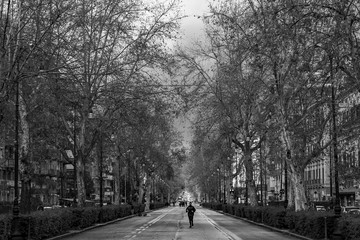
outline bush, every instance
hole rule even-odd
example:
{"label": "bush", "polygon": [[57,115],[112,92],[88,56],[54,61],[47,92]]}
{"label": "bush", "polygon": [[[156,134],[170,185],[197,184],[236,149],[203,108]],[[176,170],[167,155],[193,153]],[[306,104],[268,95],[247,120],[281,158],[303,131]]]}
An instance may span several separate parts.
{"label": "bush", "polygon": [[[100,207],[68,208],[61,208],[34,212],[29,215],[20,215],[20,230],[23,235],[35,240],[48,238],[60,235],[72,230],[81,229],[92,226],[97,223],[105,222],[131,215],[131,208],[136,213],[144,210],[146,205],[133,205],[135,206],[127,205],[111,205]],[[10,231],[12,215],[0,215],[0,239],[8,239]]]}
{"label": "bush", "polygon": [[12,212],[13,203],[11,202],[1,202],[0,205],[0,214],[11,214]]}
{"label": "bush", "polygon": [[325,237],[325,216],[326,218],[327,230],[327,234],[329,237],[332,233],[335,225],[335,218],[332,212],[303,211],[296,212],[292,211],[288,211],[286,215],[286,219],[287,225],[289,230],[298,234],[309,237],[315,239],[321,239]]}
{"label": "bush", "polygon": [[202,206],[206,208],[209,208],[215,210],[222,210],[223,206],[222,207],[222,203],[214,202],[210,202],[208,203],[203,203]]}
{"label": "bush", "polygon": [[339,222],[338,222],[341,233],[344,239],[360,239],[360,215],[356,215],[344,214],[339,220]]}
{"label": "bush", "polygon": [[[219,207],[219,203],[204,203],[203,207],[215,210],[221,210],[227,213],[231,214],[257,222],[262,222],[267,225],[282,229],[288,229],[295,233],[315,239],[323,239],[325,236],[325,218],[326,216],[327,236],[331,236],[335,227],[336,219],[332,212],[303,211],[297,212],[293,210],[286,210],[282,207],[269,206],[261,207],[255,206],[255,207],[238,204],[233,205],[229,204],[226,204]],[[360,216],[356,215],[352,215],[350,216],[345,216],[339,219],[339,225],[341,229],[342,235],[347,237],[344,239],[360,239]]]}
{"label": "bush", "polygon": [[71,209],[53,209],[55,210],[40,211],[34,212],[29,215],[23,215],[21,218],[28,221],[28,228],[21,231],[22,232],[29,233],[32,239],[42,239],[51,237],[65,233],[71,229],[73,222],[73,214]]}
{"label": "bush", "polygon": [[134,214],[138,214],[144,212],[145,210],[145,204],[135,204],[134,206],[133,204]]}
{"label": "bush", "polygon": [[11,225],[11,215],[7,214],[4,214],[0,215],[0,239],[8,239],[9,234]]}
{"label": "bush", "polygon": [[152,210],[158,209],[164,207],[165,207],[165,203],[157,202],[153,202],[152,204],[151,202],[149,208]]}
{"label": "bush", "polygon": [[287,212],[284,208],[280,207],[263,207],[263,215],[264,223],[270,226],[271,226],[282,229],[288,228],[286,223],[285,218]]}

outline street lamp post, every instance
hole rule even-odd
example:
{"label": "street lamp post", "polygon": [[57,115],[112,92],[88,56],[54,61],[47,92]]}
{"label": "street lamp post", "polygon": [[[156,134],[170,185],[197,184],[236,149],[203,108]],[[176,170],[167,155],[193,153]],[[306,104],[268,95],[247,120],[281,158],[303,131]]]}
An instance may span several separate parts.
{"label": "street lamp post", "polygon": [[224,170],[223,185],[223,203],[226,203],[226,177],[225,174],[226,176],[225,168],[224,166]]}
{"label": "street lamp post", "polygon": [[221,183],[220,174],[220,170],[221,169],[217,168],[218,174],[218,182],[219,186],[218,184],[219,194],[219,202],[221,202],[221,194],[222,196],[221,191]]}
{"label": "street lamp post", "polygon": [[260,198],[261,206],[263,206],[263,171],[262,167],[263,169],[262,162],[262,152],[261,141],[260,143],[259,150],[260,166]]}
{"label": "street lamp post", "polygon": [[76,132],[76,108],[74,107],[73,125],[73,145],[73,156],[74,176],[74,194],[73,205],[76,206],[77,190],[77,158],[76,149],[77,151],[76,143],[77,145],[76,137],[77,139]]}
{"label": "street lamp post", "polygon": [[[337,136],[336,115],[335,90],[333,72],[333,66],[332,57],[330,57],[330,71],[332,83],[331,88],[331,108],[333,133],[332,136],[333,150],[334,170],[335,192],[335,202],[334,211],[335,217],[340,218],[341,214],[340,197],[339,190],[338,169],[338,164],[337,143]],[[342,239],[342,236],[338,220],[335,229],[333,233],[332,239]]]}
{"label": "street lamp post", "polygon": [[100,132],[99,151],[99,180],[100,190],[99,194],[100,200],[100,207],[104,206],[103,205],[103,136],[102,132]]}
{"label": "street lamp post", "polygon": [[[288,173],[287,164],[287,160],[285,160],[284,169],[284,186],[285,184],[284,191],[285,197],[284,206],[285,210],[288,206]],[[287,158],[290,159],[291,157],[291,153],[289,149],[287,153]]]}
{"label": "street lamp post", "polygon": [[248,205],[248,179],[246,179],[245,182],[246,186],[245,197],[245,205]]}
{"label": "street lamp post", "polygon": [[332,98],[332,112],[333,132],[333,140],[332,138],[333,144],[333,148],[334,168],[335,188],[335,203],[334,212],[336,216],[340,216],[341,214],[340,199],[339,190],[338,171],[338,164],[337,145],[337,136],[336,117],[335,98],[335,89],[333,84],[332,86],[331,94]]}

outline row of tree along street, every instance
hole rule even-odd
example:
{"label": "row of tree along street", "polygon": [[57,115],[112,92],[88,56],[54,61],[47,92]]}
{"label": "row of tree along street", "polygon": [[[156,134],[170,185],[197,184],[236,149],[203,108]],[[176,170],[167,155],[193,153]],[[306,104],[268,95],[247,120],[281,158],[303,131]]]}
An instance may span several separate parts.
{"label": "row of tree along street", "polygon": [[[143,202],[144,191],[150,192],[151,180],[161,181],[165,189],[177,193],[180,180],[174,177],[184,159],[184,152],[173,128],[173,119],[179,113],[172,109],[180,109],[175,84],[169,84],[167,77],[173,63],[168,43],[177,36],[178,23],[182,17],[176,0],[159,3],[136,0],[125,1],[95,0],[68,1],[60,0],[2,0],[0,6],[0,57],[0,147],[11,146],[14,152],[15,170],[20,172],[22,202],[26,205],[31,194],[31,183],[36,181],[36,167],[62,155],[63,164],[74,164],[76,197],[80,206],[84,206],[86,195],[84,177],[90,165],[96,162],[100,172],[98,178],[102,180],[105,163],[112,164],[114,179],[115,203],[119,204],[124,188],[120,191],[120,183],[124,182],[123,169],[127,167],[127,183],[139,196],[137,201]],[[19,197],[17,182],[15,180],[15,198]]]}
{"label": "row of tree along street", "polygon": [[[301,0],[297,1],[277,0],[268,1],[258,0],[240,0],[236,1],[219,1],[210,4],[210,15],[202,16],[206,30],[205,39],[194,47],[192,52],[179,51],[179,58],[184,72],[196,87],[187,90],[184,97],[194,111],[195,121],[194,141],[191,153],[192,165],[191,173],[202,192],[216,199],[219,185],[216,181],[219,171],[226,171],[227,185],[240,173],[244,173],[250,205],[258,205],[254,174],[255,170],[262,169],[268,177],[272,174],[269,167],[265,170],[263,166],[259,166],[258,156],[264,160],[259,162],[275,165],[283,161],[289,177],[288,186],[284,194],[288,197],[289,205],[298,210],[305,209],[307,201],[304,170],[310,162],[330,159],[330,178],[334,179],[333,184],[334,194],[338,202],[340,180],[350,179],[356,184],[359,169],[357,148],[359,124],[359,96],[360,56],[359,51],[360,1],[324,0]],[[340,150],[345,151],[345,145],[350,142],[356,143],[350,169],[342,169],[338,159]]]}
{"label": "row of tree along street", "polygon": [[[305,208],[307,199],[304,183],[304,168],[313,161],[328,158],[331,151],[333,163],[331,168],[337,197],[339,188],[338,175],[339,171],[338,152],[343,143],[357,140],[359,114],[357,110],[360,69],[359,39],[360,1],[322,0],[301,0],[297,1],[275,0],[270,1],[256,0],[219,1],[210,4],[210,14],[201,17],[205,24],[205,37],[192,49],[171,51],[169,41],[177,37],[181,11],[175,0],[158,3],[136,0],[123,1],[97,0],[65,1],[61,0],[2,0],[0,22],[1,31],[0,86],[0,145],[14,145],[15,169],[19,168],[23,200],[30,196],[35,164],[45,162],[61,152],[64,162],[74,164],[78,205],[84,206],[86,195],[84,178],[86,169],[95,160],[102,174],[104,158],[110,158],[113,164],[115,203],[120,203],[121,168],[124,164],[130,168],[131,182],[139,195],[138,201],[142,202],[144,190],[150,188],[150,179],[156,177],[175,193],[175,186],[181,186],[173,176],[183,176],[178,172],[185,155],[172,128],[172,121],[182,107],[191,112],[195,119],[194,136],[189,167],[190,186],[197,186],[201,193],[210,193],[217,184],[211,184],[217,171],[228,171],[228,180],[244,172],[250,204],[257,204],[254,176],[256,155],[275,163],[284,156],[286,168],[289,173],[289,187],[284,193],[289,195],[289,205],[300,211]],[[238,162],[235,172],[230,171],[231,159]],[[349,177],[356,179],[357,162]],[[73,154],[73,159],[66,153],[70,150]],[[345,104],[348,111],[340,109]]]}

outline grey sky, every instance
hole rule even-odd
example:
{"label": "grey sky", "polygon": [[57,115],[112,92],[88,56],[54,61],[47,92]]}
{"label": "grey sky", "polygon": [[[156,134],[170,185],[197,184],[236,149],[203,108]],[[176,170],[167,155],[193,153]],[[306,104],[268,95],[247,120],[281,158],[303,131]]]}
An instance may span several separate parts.
{"label": "grey sky", "polygon": [[208,13],[208,0],[182,0],[182,3],[185,15],[189,16],[182,20],[182,33],[184,34],[184,38],[185,44],[191,42],[191,41],[200,38],[203,33],[203,25],[202,20],[197,17],[197,16],[201,16],[207,13]]}
{"label": "grey sky", "polygon": [[[182,20],[181,29],[181,33],[183,34],[182,45],[191,46],[194,41],[201,38],[203,34],[203,28],[204,28],[202,20],[196,16],[202,16],[209,12],[208,7],[208,0],[182,0],[183,10],[184,10],[184,14],[188,16]],[[177,130],[181,132],[184,139],[183,143],[186,148],[189,148],[192,139],[191,130],[191,124],[189,120],[189,116],[183,116],[176,119],[175,123]]]}

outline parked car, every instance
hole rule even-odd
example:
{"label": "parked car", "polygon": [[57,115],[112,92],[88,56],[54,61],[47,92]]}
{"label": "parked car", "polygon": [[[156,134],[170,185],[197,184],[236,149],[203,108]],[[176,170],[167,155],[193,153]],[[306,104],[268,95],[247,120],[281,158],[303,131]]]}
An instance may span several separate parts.
{"label": "parked car", "polygon": [[316,211],[326,211],[326,208],[323,206],[316,206]]}
{"label": "parked car", "polygon": [[350,214],[360,215],[360,209],[351,209],[346,212]]}
{"label": "parked car", "polygon": [[359,207],[353,206],[345,206],[347,207],[342,207],[342,211],[343,213],[347,213],[352,210],[359,210]]}

